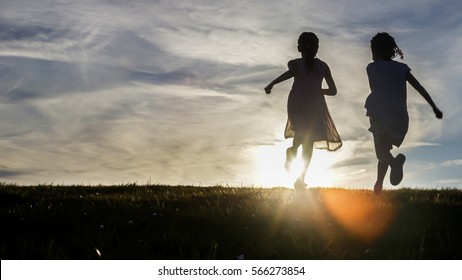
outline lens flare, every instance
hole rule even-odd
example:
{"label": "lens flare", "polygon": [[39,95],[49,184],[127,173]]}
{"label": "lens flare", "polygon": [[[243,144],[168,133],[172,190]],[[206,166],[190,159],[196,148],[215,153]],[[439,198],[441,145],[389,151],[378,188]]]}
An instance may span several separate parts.
{"label": "lens flare", "polygon": [[361,240],[367,242],[374,241],[385,233],[394,219],[395,215],[395,210],[392,202],[381,196],[376,196],[368,192],[361,192],[357,191],[353,192],[346,190],[320,190],[320,197],[325,207],[333,218],[351,234]]}

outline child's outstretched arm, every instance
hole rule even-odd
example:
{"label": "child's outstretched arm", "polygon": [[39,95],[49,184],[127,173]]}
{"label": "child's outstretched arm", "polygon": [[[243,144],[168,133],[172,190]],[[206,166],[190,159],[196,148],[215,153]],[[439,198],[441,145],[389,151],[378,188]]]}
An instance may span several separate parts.
{"label": "child's outstretched arm", "polygon": [[443,115],[443,114],[437,107],[428,93],[425,89],[418,81],[409,71],[406,76],[407,81],[420,93],[429,104],[432,108],[435,114],[436,118],[441,119],[442,119]]}
{"label": "child's outstretched arm", "polygon": [[277,84],[293,77],[294,77],[293,73],[289,70],[282,74],[265,87],[265,90],[266,94],[270,94],[273,86]]}
{"label": "child's outstretched arm", "polygon": [[337,89],[331,73],[329,67],[327,67],[325,71],[325,75],[324,77],[326,81],[328,88],[326,89],[322,89],[322,93],[325,95],[331,96],[335,96],[337,93]]}

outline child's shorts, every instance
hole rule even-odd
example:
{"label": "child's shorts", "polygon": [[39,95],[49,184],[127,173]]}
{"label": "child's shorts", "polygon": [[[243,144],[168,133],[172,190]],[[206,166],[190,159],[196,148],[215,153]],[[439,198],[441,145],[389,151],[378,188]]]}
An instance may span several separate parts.
{"label": "child's shorts", "polygon": [[384,130],[379,121],[371,117],[370,118],[370,122],[371,126],[369,129],[372,133],[373,134],[375,150],[378,160],[385,161],[389,158],[390,151],[393,147],[392,141],[386,131]]}

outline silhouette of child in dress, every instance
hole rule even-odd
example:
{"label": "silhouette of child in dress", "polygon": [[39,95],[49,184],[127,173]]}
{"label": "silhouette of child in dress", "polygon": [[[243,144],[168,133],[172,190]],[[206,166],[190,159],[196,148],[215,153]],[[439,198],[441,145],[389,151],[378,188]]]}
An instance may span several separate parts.
{"label": "silhouette of child in dress", "polygon": [[[293,142],[292,147],[288,148],[286,152],[286,162],[285,166],[288,171],[290,164],[296,156],[298,148],[302,146],[303,169],[294,183],[295,190],[303,190],[306,185],[304,180],[313,152],[313,147],[320,149],[325,149],[331,151],[336,151],[341,147],[342,142],[331,117],[328,110],[324,95],[334,96],[338,93],[328,65],[323,61],[316,57],[319,46],[319,39],[313,32],[304,32],[299,36],[298,43],[298,50],[301,54],[301,58],[295,59],[288,62],[288,70],[271,82],[265,89],[266,94],[270,94],[273,86],[290,78],[294,78],[292,88],[289,94],[287,106],[288,118],[286,128],[284,134],[285,138],[293,138]],[[326,81],[328,88],[323,90],[322,85],[323,78]]]}

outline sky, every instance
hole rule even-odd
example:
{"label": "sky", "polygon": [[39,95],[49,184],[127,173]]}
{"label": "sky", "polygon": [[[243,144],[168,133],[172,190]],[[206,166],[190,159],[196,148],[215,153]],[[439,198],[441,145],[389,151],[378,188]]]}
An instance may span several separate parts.
{"label": "sky", "polygon": [[460,85],[462,53],[462,3],[458,0],[387,1],[375,0],[325,1],[321,0],[299,1],[285,0],[229,1],[79,0],[0,0],[0,182],[22,184],[162,184],[207,186],[212,185],[270,187],[276,186],[291,187],[294,174],[287,174],[283,167],[286,148],[292,144],[282,136],[287,117],[286,104],[292,80],[276,85],[269,96],[262,90],[268,83],[287,69],[287,62],[300,56],[296,48],[297,37],[304,31],[315,32],[320,40],[318,57],[328,64],[338,89],[338,96],[326,98],[331,115],[343,140],[343,147],[335,152],[315,151],[306,179],[309,187],[373,188],[376,174],[376,158],[364,106],[365,99],[370,92],[365,67],[371,62],[370,39],[378,32],[390,32],[404,53],[404,60],[444,114],[443,120],[436,119],[430,106],[412,87],[408,86],[409,131],[402,146],[391,151],[395,155],[400,152],[407,156],[402,184],[395,187],[386,182],[386,188],[462,188],[462,118]]}

